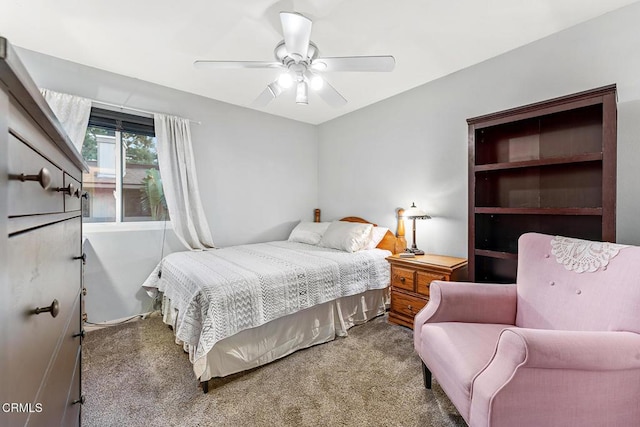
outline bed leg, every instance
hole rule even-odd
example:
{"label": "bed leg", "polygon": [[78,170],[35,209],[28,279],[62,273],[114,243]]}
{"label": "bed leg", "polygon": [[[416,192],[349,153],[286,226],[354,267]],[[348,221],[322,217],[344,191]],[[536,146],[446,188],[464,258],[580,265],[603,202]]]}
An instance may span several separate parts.
{"label": "bed leg", "polygon": [[202,388],[204,394],[207,394],[209,390],[208,383],[208,381],[201,381],[200,384]]}
{"label": "bed leg", "polygon": [[427,367],[423,361],[422,364],[422,371],[423,375],[424,385],[426,389],[431,389],[432,387],[432,375],[430,371]]}

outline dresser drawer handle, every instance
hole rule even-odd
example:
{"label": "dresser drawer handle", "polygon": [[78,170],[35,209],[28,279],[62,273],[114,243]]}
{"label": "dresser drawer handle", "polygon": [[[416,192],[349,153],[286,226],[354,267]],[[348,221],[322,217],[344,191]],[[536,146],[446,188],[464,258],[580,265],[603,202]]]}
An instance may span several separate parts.
{"label": "dresser drawer handle", "polygon": [[400,277],[400,281],[404,283],[406,280],[406,278],[404,277]]}
{"label": "dresser drawer handle", "polygon": [[39,183],[44,190],[48,190],[51,184],[51,174],[47,168],[41,168],[38,174],[32,175],[27,175],[23,173],[18,175],[11,175],[9,179],[15,179],[19,180],[23,182],[28,181],[35,181]]}
{"label": "dresser drawer handle", "polygon": [[82,253],[82,255],[80,256],[76,256],[72,258],[75,260],[82,260],[82,264],[84,265],[86,264],[86,260],[87,258],[86,253]]}
{"label": "dresser drawer handle", "polygon": [[46,307],[38,307],[34,310],[34,314],[39,315],[37,314],[49,312],[54,319],[59,313],[59,303],[57,299],[54,299],[50,306]]}
{"label": "dresser drawer handle", "polygon": [[79,337],[84,338],[85,336],[85,331],[83,328],[81,331],[77,333],[72,335],[73,338],[75,338]]}
{"label": "dresser drawer handle", "polygon": [[410,312],[413,312],[413,308],[412,305],[408,305],[407,307]]}
{"label": "dresser drawer handle", "polygon": [[70,196],[71,196],[74,194],[75,190],[75,186],[71,183],[64,187],[59,187],[54,191],[62,192]]}
{"label": "dresser drawer handle", "polygon": [[71,402],[72,405],[79,404],[83,405],[85,402],[85,397],[83,394],[80,398],[75,400]]}

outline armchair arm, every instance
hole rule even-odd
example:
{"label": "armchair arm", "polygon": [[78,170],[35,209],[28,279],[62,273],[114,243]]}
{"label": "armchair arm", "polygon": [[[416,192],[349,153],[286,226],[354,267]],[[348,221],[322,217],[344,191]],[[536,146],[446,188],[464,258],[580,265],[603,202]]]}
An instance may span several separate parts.
{"label": "armchair arm", "polygon": [[430,298],[428,304],[414,317],[414,330],[426,323],[443,322],[491,323],[514,325],[516,314],[516,284],[505,285],[472,283],[466,282],[449,282],[433,281],[430,286]]}
{"label": "armchair arm", "polygon": [[567,369],[580,370],[611,370],[640,369],[640,334],[631,332],[611,331],[571,331],[516,328],[509,328],[502,332],[499,342],[503,339],[518,342],[519,351],[524,351],[525,360],[523,366],[533,368]]}
{"label": "armchair arm", "polygon": [[[613,388],[623,393],[628,382],[635,385],[640,377],[640,334],[629,332],[539,330],[520,328],[507,328],[501,334],[493,358],[476,376],[472,382],[470,418],[472,424],[480,426],[511,425],[510,413],[518,413],[521,421],[529,416],[539,420],[541,407],[565,409],[564,404],[569,401],[571,406],[580,409],[579,413],[589,414],[590,400],[584,397],[598,394],[599,406],[612,408],[625,400],[599,391]],[[581,423],[573,420],[574,425],[598,425],[595,419]],[[631,400],[638,398],[631,391],[629,395]]]}
{"label": "armchair arm", "polygon": [[466,282],[449,282],[433,281],[430,285],[430,298],[427,304],[414,318],[414,345],[416,349],[421,348],[422,334],[418,332],[425,323],[445,322],[492,323],[515,325],[516,309],[516,285],[483,284]]}

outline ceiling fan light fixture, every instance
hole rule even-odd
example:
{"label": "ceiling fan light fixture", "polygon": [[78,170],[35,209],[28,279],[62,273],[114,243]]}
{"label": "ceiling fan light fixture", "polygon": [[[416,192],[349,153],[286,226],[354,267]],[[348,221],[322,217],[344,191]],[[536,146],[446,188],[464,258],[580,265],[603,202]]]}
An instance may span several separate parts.
{"label": "ceiling fan light fixture", "polygon": [[296,103],[302,105],[307,105],[308,103],[308,87],[306,82],[305,81],[301,81],[297,83],[296,98]]}
{"label": "ceiling fan light fixture", "polygon": [[322,89],[323,85],[324,85],[324,81],[322,77],[318,75],[312,75],[312,76],[309,83],[312,89],[317,91],[318,90]]}
{"label": "ceiling fan light fixture", "polygon": [[389,55],[379,56],[359,56],[321,57],[317,46],[310,40],[312,25],[312,20],[299,13],[283,11],[279,13],[282,30],[283,40],[277,44],[274,50],[275,62],[257,61],[240,61],[198,60],[193,64],[198,68],[225,69],[239,68],[250,69],[280,69],[281,73],[276,80],[268,84],[252,104],[257,107],[263,108],[295,84],[296,92],[296,103],[304,105],[308,104],[308,96],[309,86],[324,102],[333,107],[343,107],[348,101],[326,80],[321,76],[325,72],[347,71],[352,72],[388,72],[393,70],[395,66],[395,58]]}
{"label": "ceiling fan light fixture", "polygon": [[290,88],[293,84],[293,77],[287,72],[281,74],[278,78],[278,85],[285,89]]}
{"label": "ceiling fan light fixture", "polygon": [[319,61],[313,61],[311,65],[311,68],[318,71],[322,71],[326,69],[327,68],[327,64],[325,62]]}

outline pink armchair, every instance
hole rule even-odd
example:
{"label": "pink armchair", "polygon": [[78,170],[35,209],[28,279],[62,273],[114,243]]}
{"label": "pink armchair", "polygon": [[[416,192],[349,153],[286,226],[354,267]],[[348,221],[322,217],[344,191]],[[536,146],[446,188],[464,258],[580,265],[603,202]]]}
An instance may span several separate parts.
{"label": "pink armchair", "polygon": [[430,288],[430,301],[414,318],[414,346],[423,362],[424,385],[430,389],[432,373],[466,422],[473,427],[584,426],[640,426],[640,247],[617,245],[528,233],[520,237],[517,283],[509,285],[433,282]]}

